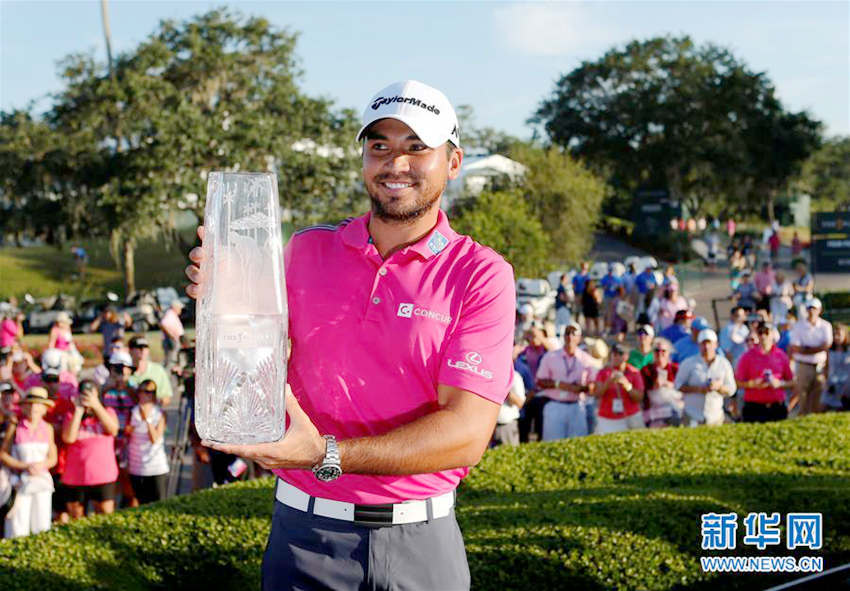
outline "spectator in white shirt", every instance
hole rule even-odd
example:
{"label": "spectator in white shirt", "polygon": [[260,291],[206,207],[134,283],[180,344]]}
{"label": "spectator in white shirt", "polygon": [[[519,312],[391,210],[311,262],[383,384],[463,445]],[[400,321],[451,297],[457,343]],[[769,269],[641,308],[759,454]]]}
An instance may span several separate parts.
{"label": "spectator in white shirt", "polygon": [[724,420],[723,399],[733,395],[736,390],[733,368],[726,357],[717,354],[717,334],[711,329],[704,329],[698,335],[700,354],[685,359],[680,365],[673,386],[684,394],[685,411],[685,423],[694,426],[699,424],[714,425],[722,424]]}
{"label": "spectator in white shirt", "polygon": [[826,370],[827,352],[832,344],[833,339],[832,326],[820,316],[823,306],[819,299],[813,298],[806,303],[807,317],[799,320],[791,330],[789,351],[795,364],[794,392],[789,405],[789,411],[799,406],[799,414],[804,415],[820,411],[820,398],[826,379]]}
{"label": "spectator in white shirt", "polygon": [[521,375],[514,369],[512,384],[507,398],[500,408],[494,433],[493,440],[494,445],[503,444],[513,446],[518,446],[520,442],[518,422],[520,411],[526,400],[525,387]]}

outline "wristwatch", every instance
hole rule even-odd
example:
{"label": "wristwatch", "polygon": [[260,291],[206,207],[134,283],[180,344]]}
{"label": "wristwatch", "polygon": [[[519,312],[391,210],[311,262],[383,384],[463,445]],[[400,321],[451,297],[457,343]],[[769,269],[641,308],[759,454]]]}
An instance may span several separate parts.
{"label": "wristwatch", "polygon": [[322,461],[311,469],[319,481],[330,482],[335,480],[342,475],[339,450],[335,436],[331,435],[323,435],[326,442],[326,448],[325,455]]}

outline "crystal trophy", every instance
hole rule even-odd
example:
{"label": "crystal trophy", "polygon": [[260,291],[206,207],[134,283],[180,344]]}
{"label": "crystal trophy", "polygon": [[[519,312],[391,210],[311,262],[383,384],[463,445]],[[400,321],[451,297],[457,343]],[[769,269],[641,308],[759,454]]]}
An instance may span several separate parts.
{"label": "crystal trophy", "polygon": [[283,436],[285,424],[286,355],[288,319],[277,181],[273,173],[211,172],[208,179],[200,295],[197,302],[196,325],[196,369],[195,420],[198,433],[204,440],[240,444],[277,441]]}

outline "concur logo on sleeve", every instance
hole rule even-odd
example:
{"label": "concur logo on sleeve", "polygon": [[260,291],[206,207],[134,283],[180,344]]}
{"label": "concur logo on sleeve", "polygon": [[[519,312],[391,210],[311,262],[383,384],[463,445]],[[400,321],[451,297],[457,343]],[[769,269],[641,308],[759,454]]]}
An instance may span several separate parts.
{"label": "concur logo on sleeve", "polygon": [[482,361],[482,357],[480,353],[476,352],[469,352],[464,355],[464,360],[456,360],[448,359],[447,362],[448,366],[452,368],[473,373],[478,375],[488,380],[494,379],[492,371],[480,368],[479,366]]}
{"label": "concur logo on sleeve", "polygon": [[444,324],[449,324],[451,321],[451,316],[446,314],[430,310],[417,306],[413,303],[400,303],[397,312],[397,316],[404,318],[421,317],[437,321]]}

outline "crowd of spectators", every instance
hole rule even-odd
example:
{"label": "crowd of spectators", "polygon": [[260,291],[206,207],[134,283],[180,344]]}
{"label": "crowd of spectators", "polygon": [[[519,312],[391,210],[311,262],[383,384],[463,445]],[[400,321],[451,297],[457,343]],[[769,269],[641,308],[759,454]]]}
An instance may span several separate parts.
{"label": "crowd of spectators", "polygon": [[514,351],[515,380],[499,430],[517,432],[512,440],[500,439],[496,443],[548,440],[637,429],[783,420],[790,416],[850,409],[850,349],[846,327],[822,319],[823,305],[814,295],[814,282],[804,262],[795,262],[796,279],[789,281],[774,267],[775,251],[771,260],[765,260],[755,275],[747,262],[733,287],[733,305],[728,324],[715,330],[705,318],[694,315],[695,302],[683,296],[673,266],[660,273],[650,267],[637,274],[632,267],[619,277],[609,271],[597,285],[589,276],[589,265],[584,263],[570,281],[565,274],[559,284],[554,324],[527,314],[518,321]]}
{"label": "crowd of spectators", "polygon": [[131,507],[165,498],[169,462],[164,443],[166,420],[163,408],[173,396],[173,384],[165,367],[151,360],[148,340],[142,335],[125,340],[124,332],[130,322],[108,309],[93,327],[103,335],[103,362],[97,367],[82,368],[68,319],[59,315],[47,338],[47,349],[35,355],[25,348],[20,314],[7,314],[0,325],[3,339],[0,349],[0,518],[4,519],[4,537],[17,537],[48,530],[52,522],[64,522],[86,516],[87,512],[112,513],[118,505]]}

